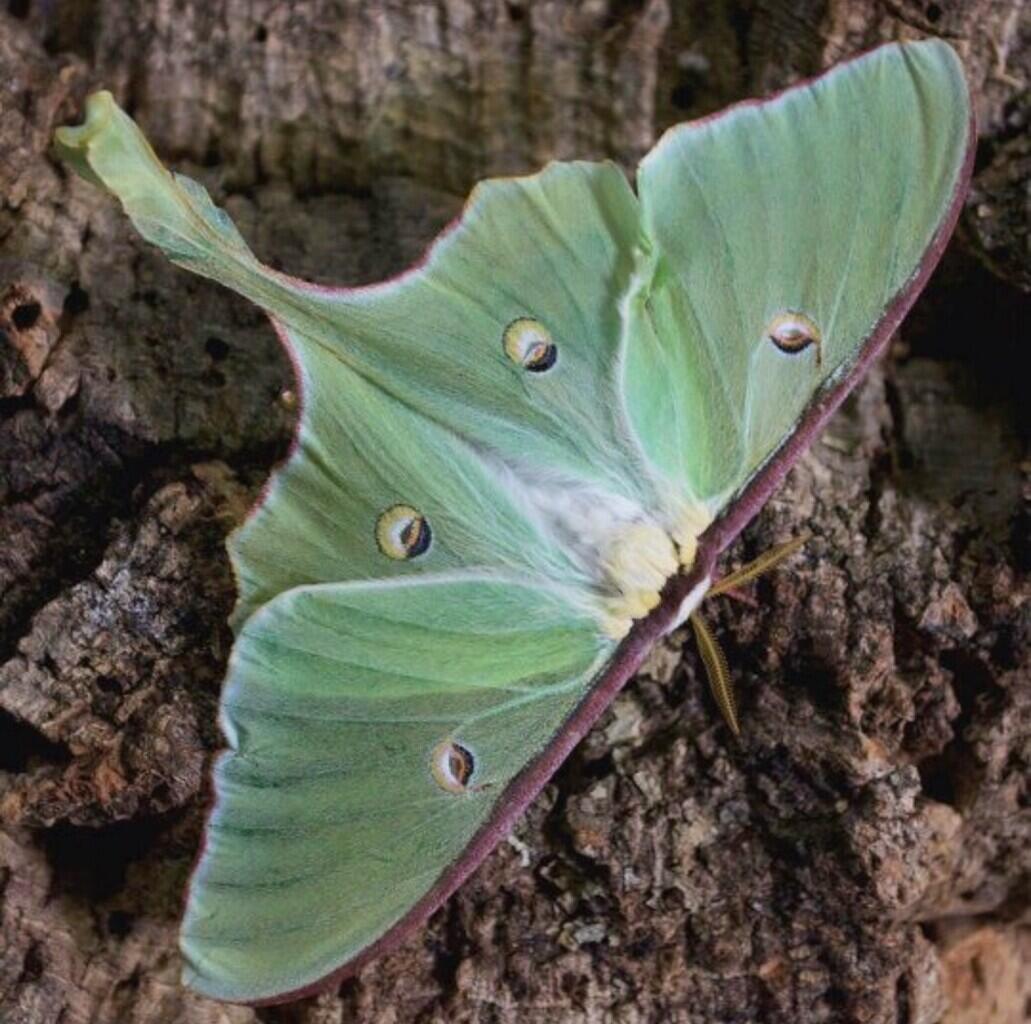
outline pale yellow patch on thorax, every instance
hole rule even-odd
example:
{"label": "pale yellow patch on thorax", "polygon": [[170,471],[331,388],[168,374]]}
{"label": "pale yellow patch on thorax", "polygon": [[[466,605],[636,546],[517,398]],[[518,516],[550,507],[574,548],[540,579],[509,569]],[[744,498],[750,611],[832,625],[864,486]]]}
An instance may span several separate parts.
{"label": "pale yellow patch on thorax", "polygon": [[698,538],[713,521],[713,515],[702,506],[692,503],[684,502],[680,509],[672,533],[673,540],[677,547],[679,563],[685,569],[690,569],[693,564],[697,550]]}
{"label": "pale yellow patch on thorax", "polygon": [[604,629],[614,639],[621,639],[630,629],[634,620],[644,617],[659,604],[661,591],[669,578],[682,569],[689,569],[694,561],[699,536],[713,519],[708,512],[697,505],[685,505],[669,532],[657,523],[637,521],[629,523],[617,530],[610,539],[602,558],[602,568],[608,581],[618,590],[619,595],[606,599]]}

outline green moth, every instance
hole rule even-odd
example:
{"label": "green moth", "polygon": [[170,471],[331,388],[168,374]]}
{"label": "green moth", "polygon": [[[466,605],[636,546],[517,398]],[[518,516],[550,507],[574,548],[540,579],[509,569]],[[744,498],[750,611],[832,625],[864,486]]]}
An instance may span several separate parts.
{"label": "green moth", "polygon": [[[138,129],[105,92],[90,97],[84,125],[58,131],[58,149],[82,174],[114,192],[141,233],[178,264],[236,289],[266,310],[295,364],[301,407],[293,452],[229,545],[240,588],[220,721],[228,746],[214,767],[215,799],[180,933],[187,984],[218,999],[256,1003],[291,998],[353,971],[418,926],[486,856],[662,635],[689,618],[715,582],[717,558],[752,516],[889,338],[931,272],[957,219],[971,169],[975,133],[961,65],[947,44],[929,41],[883,47],[777,96],[670,130],[639,165],[634,188],[614,163],[555,162],[533,176],[483,182],[419,266],[388,282],[356,289],[315,287],[263,266],[200,184],[164,170]],[[701,629],[702,651],[717,670],[720,656]]]}

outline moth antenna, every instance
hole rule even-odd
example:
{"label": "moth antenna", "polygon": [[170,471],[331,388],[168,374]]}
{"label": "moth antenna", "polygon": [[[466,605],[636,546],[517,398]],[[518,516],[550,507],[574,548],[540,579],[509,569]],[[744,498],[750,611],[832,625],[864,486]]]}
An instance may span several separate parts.
{"label": "moth antenna", "polygon": [[747,591],[731,587],[720,590],[720,596],[725,596],[746,606],[752,608],[758,608],[760,603],[755,596]]}
{"label": "moth antenna", "polygon": [[806,534],[781,544],[772,547],[752,561],[717,581],[710,589],[707,596],[713,596],[730,592],[768,572],[803,546],[810,539]]}
{"label": "moth antenna", "polygon": [[737,706],[725,654],[699,612],[695,612],[690,618],[711,691],[729,727],[736,737],[741,735],[737,712]]}

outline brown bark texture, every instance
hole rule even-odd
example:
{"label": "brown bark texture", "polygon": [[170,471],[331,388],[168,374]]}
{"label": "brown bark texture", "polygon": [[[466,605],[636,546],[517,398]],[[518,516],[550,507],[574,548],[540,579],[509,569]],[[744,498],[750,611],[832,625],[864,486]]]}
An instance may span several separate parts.
{"label": "brown bark texture", "polygon": [[[1031,23],[1019,0],[507,0],[152,0],[2,0],[0,19],[0,1020],[5,1024],[401,1024],[405,1022],[819,1022],[1016,1024],[1031,1005],[1029,764],[1031,760],[1026,459]],[[256,1010],[202,1000],[179,985],[177,912],[201,830],[234,587],[222,545],[290,441],[290,370],[261,314],[222,289],[174,268],[136,236],[116,203],[55,165],[46,152],[54,126],[77,120],[91,88],[110,87],[170,164],[206,182],[264,259],[300,275],[339,284],[376,280],[412,262],[482,176],[532,171],[550,158],[614,158],[630,169],[667,125],[794,82],[880,41],[934,34],[950,39],[965,58],[982,137],[971,199],[944,262],[891,349],[732,551],[728,567],[802,531],[811,537],[802,554],[758,586],[756,606],[714,599],[708,613],[727,649],[741,700],[745,734],[736,742],[719,719],[685,631],[663,643],[534,804],[514,834],[416,936],[335,991],[285,1007]]]}

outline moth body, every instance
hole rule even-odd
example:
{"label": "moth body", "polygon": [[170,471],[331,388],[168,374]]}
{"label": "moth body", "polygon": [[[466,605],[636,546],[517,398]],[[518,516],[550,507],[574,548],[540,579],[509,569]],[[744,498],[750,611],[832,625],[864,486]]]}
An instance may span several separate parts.
{"label": "moth body", "polygon": [[697,546],[697,537],[712,519],[698,506],[686,506],[673,524],[667,525],[641,505],[631,499],[578,482],[535,479],[529,474],[513,471],[508,475],[509,486],[517,489],[527,514],[562,547],[577,556],[586,577],[594,582],[601,629],[608,638],[618,640],[627,634],[634,620],[644,617],[659,604],[661,591],[669,579],[683,568],[690,569]]}

